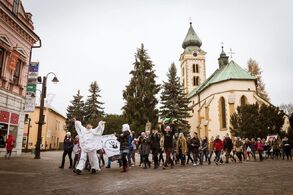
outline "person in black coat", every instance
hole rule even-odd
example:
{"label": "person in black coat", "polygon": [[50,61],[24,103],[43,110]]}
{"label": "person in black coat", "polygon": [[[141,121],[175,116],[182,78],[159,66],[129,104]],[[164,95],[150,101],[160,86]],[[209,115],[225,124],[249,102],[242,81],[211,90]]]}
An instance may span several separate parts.
{"label": "person in black coat", "polygon": [[225,163],[229,163],[229,159],[231,155],[230,156],[232,149],[233,151],[233,144],[232,140],[227,133],[223,142],[223,148],[225,152],[225,155],[226,159]]}
{"label": "person in black coat", "polygon": [[71,133],[69,132],[67,132],[65,138],[64,137],[63,153],[61,166],[58,168],[64,168],[65,158],[67,154],[68,156],[70,161],[70,165],[69,168],[72,168],[72,153],[74,144],[73,143],[73,139],[71,137]]}
{"label": "person in black coat", "polygon": [[161,137],[159,133],[158,134],[158,130],[152,130],[152,132],[150,136],[151,144],[151,149],[153,157],[154,163],[154,169],[157,169],[159,166],[159,160],[158,155],[160,151],[160,141]]}
{"label": "person in black coat", "polygon": [[193,165],[196,166],[198,165],[199,153],[200,141],[196,132],[195,131],[194,136],[190,141],[191,148],[190,148],[191,150],[192,155],[193,153],[193,158],[194,162]]}
{"label": "person in black coat", "polygon": [[166,158],[165,163],[163,167],[164,170],[166,168],[168,163],[172,164],[171,165],[171,169],[172,167],[173,169],[174,163],[171,157],[172,151],[173,153],[174,146],[173,141],[174,143],[174,137],[175,131],[174,124],[172,121],[170,124],[166,124],[164,121],[161,127],[162,132],[164,137],[164,150],[166,154]]}

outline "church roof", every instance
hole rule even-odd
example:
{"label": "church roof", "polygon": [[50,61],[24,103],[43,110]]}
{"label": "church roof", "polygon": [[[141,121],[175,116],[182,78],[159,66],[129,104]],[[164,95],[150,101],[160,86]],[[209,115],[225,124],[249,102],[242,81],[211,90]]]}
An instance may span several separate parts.
{"label": "church roof", "polygon": [[204,90],[211,85],[217,83],[224,81],[231,80],[255,80],[255,77],[250,74],[250,73],[246,71],[242,68],[236,63],[232,60],[226,65],[221,68],[217,69],[208,79],[192,91],[189,93],[188,98],[190,98],[196,95]]}
{"label": "church roof", "polygon": [[190,46],[194,46],[199,47],[203,44],[202,43],[198,36],[195,32],[192,26],[192,24],[190,21],[190,26],[185,38],[182,44],[183,49],[185,49]]}

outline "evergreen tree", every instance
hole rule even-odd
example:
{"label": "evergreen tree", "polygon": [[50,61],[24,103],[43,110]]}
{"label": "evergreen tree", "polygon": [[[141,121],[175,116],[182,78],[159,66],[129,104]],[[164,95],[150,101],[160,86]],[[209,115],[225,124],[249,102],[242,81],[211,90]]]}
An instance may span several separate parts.
{"label": "evergreen tree", "polygon": [[188,112],[192,110],[188,106],[190,102],[187,97],[187,95],[184,91],[184,89],[180,82],[180,78],[177,75],[177,71],[176,67],[174,63],[172,63],[170,68],[168,74],[167,73],[168,80],[167,82],[163,82],[163,87],[162,85],[163,90],[161,96],[161,102],[162,106],[160,108],[160,115],[162,119],[166,118],[177,119],[176,123],[176,128],[180,131],[187,131],[190,129],[190,125],[186,119],[192,116]]}
{"label": "evergreen tree", "polygon": [[123,92],[123,99],[125,100],[125,104],[123,107],[124,115],[130,125],[132,129],[138,132],[144,131],[145,126],[148,121],[152,123],[152,125],[156,125],[158,120],[158,111],[156,108],[158,101],[155,96],[160,91],[160,86],[156,84],[155,80],[156,76],[155,72],[153,69],[154,65],[150,59],[145,49],[143,43],[140,48],[137,49],[135,56],[134,69],[129,73],[132,77],[129,84]]}
{"label": "evergreen tree", "polygon": [[66,118],[67,131],[68,131],[72,133],[72,135],[76,135],[75,127],[73,122],[70,120],[75,117],[76,119],[82,121],[83,123],[84,111],[84,105],[83,96],[80,95],[80,91],[79,89],[77,93],[74,97],[73,95],[73,99],[70,103],[72,104],[67,107],[67,115],[66,113],[67,119]]}
{"label": "evergreen tree", "polygon": [[255,76],[257,81],[257,92],[260,97],[268,101],[270,101],[269,97],[265,89],[265,85],[262,79],[262,75],[261,77],[262,72],[258,63],[254,59],[250,58],[248,62],[248,70],[252,76]]}
{"label": "evergreen tree", "polygon": [[100,102],[99,100],[101,97],[100,93],[101,91],[96,81],[95,81],[91,83],[89,90],[90,94],[87,99],[85,105],[85,123],[88,123],[94,126],[98,125],[98,123],[102,118],[104,114],[104,108],[101,106],[105,103]]}
{"label": "evergreen tree", "polygon": [[247,105],[243,105],[237,108],[237,112],[232,115],[230,120],[232,127],[231,132],[234,136],[238,136],[250,138],[255,137],[261,137],[263,138],[271,134],[277,134],[282,135],[281,129],[284,123],[284,112],[273,106],[262,104],[260,107],[257,103],[255,104]]}
{"label": "evergreen tree", "polygon": [[104,134],[109,134],[118,133],[118,135],[121,131],[122,125],[126,123],[128,123],[127,122],[124,116],[122,115],[111,114],[107,114],[104,118],[103,120],[106,122],[106,128],[104,132]]}

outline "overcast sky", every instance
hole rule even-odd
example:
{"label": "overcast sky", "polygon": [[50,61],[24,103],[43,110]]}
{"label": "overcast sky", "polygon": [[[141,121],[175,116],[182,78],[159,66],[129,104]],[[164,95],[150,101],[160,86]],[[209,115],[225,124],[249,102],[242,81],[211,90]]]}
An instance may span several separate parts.
{"label": "overcast sky", "polygon": [[40,61],[40,74],[44,75],[52,71],[56,73],[60,81],[57,85],[49,84],[47,94],[56,94],[51,105],[65,115],[69,102],[79,89],[84,96],[88,96],[88,88],[90,83],[96,80],[101,88],[102,101],[105,102],[105,113],[115,113],[120,114],[123,104],[122,91],[129,82],[129,73],[133,67],[134,57],[137,48],[143,43],[155,65],[155,68],[159,83],[166,79],[166,74],[171,63],[175,62],[178,68],[180,66],[179,59],[180,55],[183,51],[181,45],[189,27],[189,18],[192,18],[193,26],[196,32],[202,41],[202,49],[207,52],[206,59],[207,77],[218,68],[217,59],[221,50],[221,42],[224,42],[224,47],[227,53],[231,47],[236,54],[232,57],[239,65],[245,68],[249,58],[253,58],[260,64],[263,71],[263,79],[272,102],[276,105],[292,102],[293,98],[292,76],[293,70],[293,57],[292,53],[293,41],[293,22],[292,1],[254,0],[239,1],[231,0],[206,0],[202,1],[196,0],[150,0],[146,1],[140,0],[83,0],[22,0],[25,10],[32,13],[35,31],[42,38],[42,48],[33,50],[32,60]]}

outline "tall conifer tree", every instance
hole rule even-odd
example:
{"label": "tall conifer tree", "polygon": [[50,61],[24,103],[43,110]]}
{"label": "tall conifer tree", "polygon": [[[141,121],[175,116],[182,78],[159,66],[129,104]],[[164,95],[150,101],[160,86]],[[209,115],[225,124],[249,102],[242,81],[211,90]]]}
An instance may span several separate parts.
{"label": "tall conifer tree", "polygon": [[258,63],[254,59],[250,58],[248,62],[248,70],[251,74],[251,75],[256,77],[257,83],[257,92],[260,97],[268,101],[270,101],[268,94],[265,88],[265,85],[262,79],[262,72],[260,67]]}
{"label": "tall conifer tree", "polygon": [[156,125],[158,120],[158,111],[156,108],[158,101],[155,96],[159,93],[160,87],[155,81],[156,75],[153,69],[154,65],[150,59],[145,49],[143,43],[140,48],[137,49],[135,56],[134,69],[129,73],[132,77],[129,84],[123,92],[123,99],[125,100],[125,104],[122,109],[127,120],[130,124],[132,129],[138,132],[145,130],[145,126],[148,121],[152,123],[152,125]]}
{"label": "tall conifer tree", "polygon": [[161,96],[161,102],[162,106],[160,108],[160,114],[161,118],[166,118],[177,119],[175,123],[178,130],[181,131],[187,131],[190,129],[190,125],[186,119],[190,117],[189,111],[192,109],[188,107],[190,102],[187,97],[187,95],[184,91],[184,89],[180,82],[180,78],[177,75],[177,71],[176,67],[174,63],[172,63],[170,68],[168,74],[167,73],[168,80],[167,82],[163,82],[163,87],[162,85],[163,90]]}
{"label": "tall conifer tree", "polygon": [[85,123],[88,123],[93,125],[94,126],[98,125],[98,121],[100,121],[104,115],[104,108],[102,107],[104,103],[99,101],[99,100],[101,97],[100,93],[101,91],[96,81],[95,81],[91,83],[90,86],[89,90],[90,94],[87,99],[85,105]]}
{"label": "tall conifer tree", "polygon": [[70,120],[75,117],[76,119],[82,121],[83,123],[84,111],[84,105],[83,96],[81,96],[80,91],[79,89],[77,93],[74,97],[73,95],[73,99],[70,103],[72,104],[67,107],[67,115],[66,113],[67,118],[66,120],[67,130],[73,134],[74,135],[76,134],[75,131],[74,123]]}

